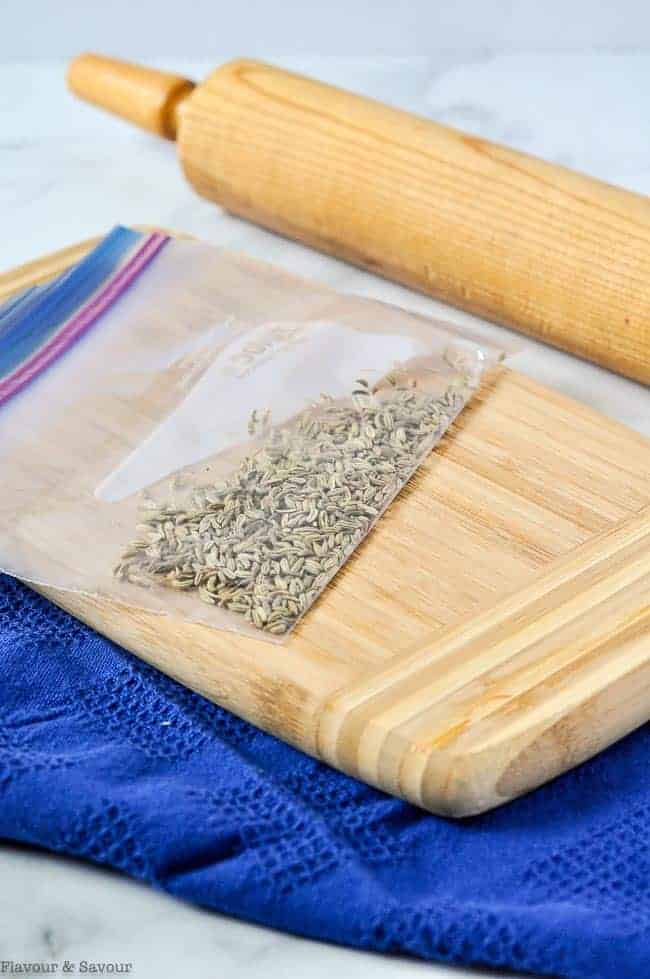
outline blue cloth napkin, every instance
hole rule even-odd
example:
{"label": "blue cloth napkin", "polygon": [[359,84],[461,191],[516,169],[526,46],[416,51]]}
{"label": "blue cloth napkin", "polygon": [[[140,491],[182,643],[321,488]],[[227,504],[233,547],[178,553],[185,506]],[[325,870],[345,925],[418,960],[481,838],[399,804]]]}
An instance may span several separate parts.
{"label": "blue cloth napkin", "polygon": [[642,729],[597,758],[525,798],[489,814],[459,822],[437,818],[369,788],[293,750],[168,679],[9,578],[0,578],[0,835],[109,865],[196,904],[288,931],[369,949],[581,979],[642,979],[650,974],[649,728]]}

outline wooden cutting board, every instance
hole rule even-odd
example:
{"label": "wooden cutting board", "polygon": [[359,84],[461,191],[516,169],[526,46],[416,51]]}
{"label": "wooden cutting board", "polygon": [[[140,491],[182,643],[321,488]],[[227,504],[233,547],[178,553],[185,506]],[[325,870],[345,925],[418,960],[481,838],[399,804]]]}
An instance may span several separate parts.
{"label": "wooden cutting board", "polygon": [[[650,440],[514,372],[502,369],[489,381],[285,644],[276,645],[58,590],[40,589],[46,596],[150,663],[265,730],[374,785],[435,812],[456,816],[483,811],[525,792],[582,761],[650,718]],[[86,242],[0,276],[0,298],[55,275],[83,256],[95,242]]]}

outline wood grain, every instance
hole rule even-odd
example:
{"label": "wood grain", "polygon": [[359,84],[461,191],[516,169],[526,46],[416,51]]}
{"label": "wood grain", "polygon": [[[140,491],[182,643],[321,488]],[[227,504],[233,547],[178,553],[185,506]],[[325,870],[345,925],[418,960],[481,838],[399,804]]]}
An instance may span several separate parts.
{"label": "wood grain", "polygon": [[[491,378],[285,645],[275,645],[60,590],[40,589],[51,599],[152,664],[275,735],[359,777],[435,811],[456,815],[482,810],[520,794],[597,751],[650,716],[650,510],[650,443],[638,434],[516,373],[502,369]],[[88,250],[90,242],[0,277],[0,296],[51,276]]]}
{"label": "wood grain", "polygon": [[178,139],[180,158],[186,177],[201,195],[248,219],[377,273],[513,328],[649,385],[650,381],[650,200],[559,166],[307,78],[251,60],[240,59],[221,66],[195,88],[189,80],[95,55],[81,55],[71,63],[68,82],[76,94],[160,135]]}
{"label": "wood grain", "polygon": [[442,635],[435,635],[412,653],[394,657],[389,667],[334,696],[323,711],[318,740],[319,754],[333,764],[434,811],[464,816],[489,809],[591,756],[611,741],[612,732],[620,737],[644,721],[650,711],[650,507],[638,517],[624,522],[554,564],[548,571],[494,607]]}
{"label": "wood grain", "polygon": [[200,194],[251,220],[392,279],[509,326],[643,382],[650,383],[650,200],[529,156],[283,70],[242,59],[219,67],[181,106],[178,140],[183,172]]}

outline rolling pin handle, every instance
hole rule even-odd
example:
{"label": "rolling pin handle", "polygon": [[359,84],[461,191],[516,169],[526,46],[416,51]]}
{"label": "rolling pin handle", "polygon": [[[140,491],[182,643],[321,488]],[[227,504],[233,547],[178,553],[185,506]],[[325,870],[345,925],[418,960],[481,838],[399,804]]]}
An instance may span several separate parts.
{"label": "rolling pin handle", "polygon": [[68,86],[79,97],[129,121],[143,129],[171,140],[176,138],[181,105],[195,87],[193,82],[184,77],[148,68],[117,59],[87,53],[79,56],[71,62],[67,75]]}

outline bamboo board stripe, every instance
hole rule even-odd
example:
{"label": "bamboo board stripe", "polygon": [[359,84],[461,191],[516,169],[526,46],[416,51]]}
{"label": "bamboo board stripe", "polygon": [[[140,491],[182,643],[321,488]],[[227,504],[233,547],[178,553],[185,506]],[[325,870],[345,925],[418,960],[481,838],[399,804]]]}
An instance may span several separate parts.
{"label": "bamboo board stripe", "polygon": [[[455,801],[469,812],[496,804],[492,779],[481,785],[480,770],[491,772],[490,753],[506,753],[509,744],[521,751],[520,740],[571,709],[579,711],[583,703],[650,660],[650,507],[560,560],[552,569],[493,608],[411,652],[394,658],[389,668],[332,697],[322,713],[318,742],[320,754],[336,765],[416,802],[439,811],[448,806],[452,784],[464,799]],[[639,711],[630,711],[628,731],[650,714],[650,669],[639,691]],[[638,640],[626,655],[614,655],[618,644],[625,647],[630,639]],[[471,776],[459,760],[470,758],[477,769]],[[591,754],[600,744],[597,730],[588,742]],[[562,751],[557,751],[557,772],[564,768]],[[473,796],[465,800],[468,779],[473,783]],[[444,784],[447,803],[439,796]]]}

